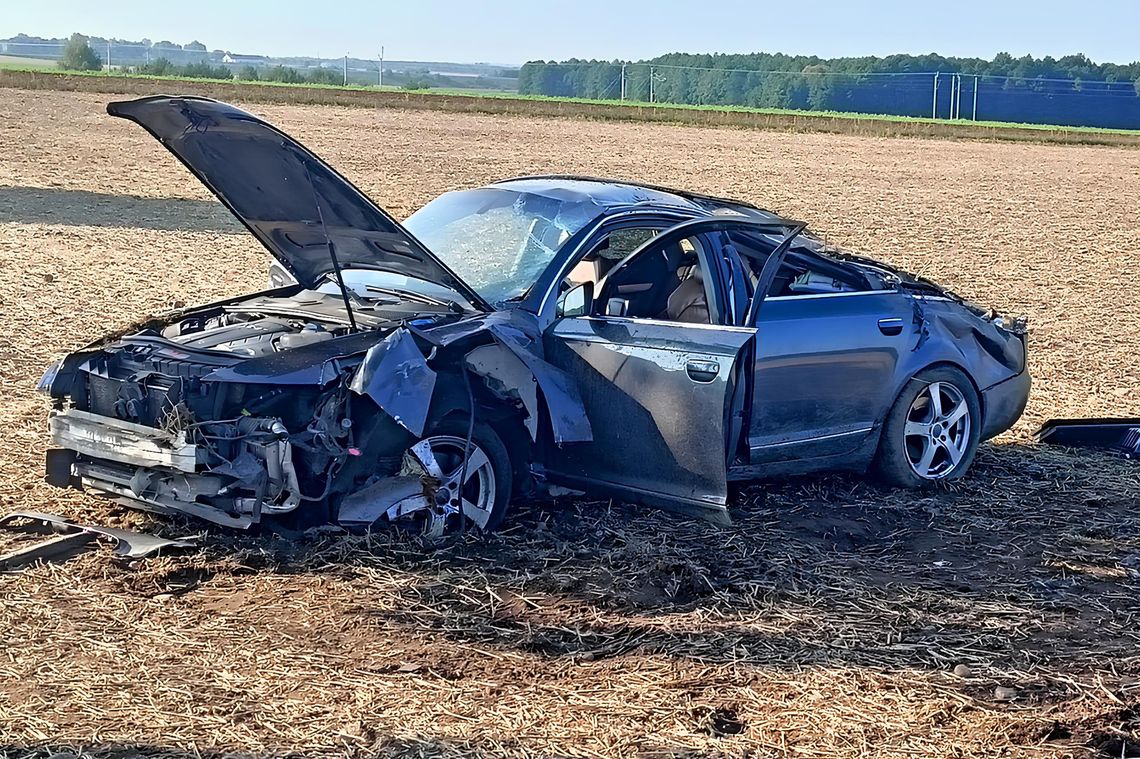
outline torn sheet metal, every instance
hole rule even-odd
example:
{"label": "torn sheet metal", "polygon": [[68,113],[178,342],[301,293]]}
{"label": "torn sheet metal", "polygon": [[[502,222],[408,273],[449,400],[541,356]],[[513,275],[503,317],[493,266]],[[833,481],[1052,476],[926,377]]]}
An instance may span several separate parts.
{"label": "torn sheet metal", "polygon": [[381,479],[345,497],[340,506],[337,519],[338,523],[347,528],[368,528],[386,516],[390,522],[394,522],[402,516],[429,508],[423,480],[417,476],[396,476]]}
{"label": "torn sheet metal", "polygon": [[350,380],[349,387],[352,391],[369,397],[398,423],[417,437],[423,434],[436,380],[436,373],[431,369],[407,328],[397,328],[379,343],[368,350],[363,361]]}
{"label": "torn sheet metal", "polygon": [[497,342],[509,350],[529,369],[542,392],[549,414],[554,441],[560,445],[568,443],[593,441],[593,434],[583,401],[573,380],[562,370],[545,361],[542,351],[542,344],[535,328],[533,337],[515,324],[493,322],[488,320],[487,329]]}
{"label": "torn sheet metal", "polygon": [[51,525],[65,533],[83,532],[111,538],[116,541],[115,555],[125,558],[134,559],[147,557],[165,548],[194,548],[197,544],[192,538],[166,539],[153,535],[114,528],[84,525],[58,515],[29,511],[27,512],[14,512],[0,518],[0,527],[11,528],[13,522],[24,520]]}
{"label": "torn sheet metal", "polygon": [[1038,441],[1047,444],[1073,447],[1102,449],[1114,452],[1130,459],[1140,459],[1140,418],[1092,418],[1088,419],[1054,419],[1046,421],[1036,435]]}
{"label": "torn sheet metal", "polygon": [[474,373],[484,378],[488,387],[497,397],[518,399],[523,405],[527,415],[523,422],[532,440],[537,440],[538,420],[538,400],[537,383],[530,369],[510,350],[499,344],[489,344],[475,348],[465,356],[465,362]]}
{"label": "torn sheet metal", "polygon": [[482,333],[489,333],[497,343],[503,346],[523,362],[542,391],[542,400],[548,410],[554,441],[558,444],[592,441],[593,435],[583,402],[574,381],[563,371],[545,360],[541,333],[536,316],[521,309],[509,309],[416,334],[439,348],[445,348],[464,340],[475,338]]}

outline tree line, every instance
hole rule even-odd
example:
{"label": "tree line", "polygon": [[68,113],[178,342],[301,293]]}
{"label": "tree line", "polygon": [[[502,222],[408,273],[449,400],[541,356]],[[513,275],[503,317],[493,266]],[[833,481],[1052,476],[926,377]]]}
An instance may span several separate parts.
{"label": "tree line", "polygon": [[[276,83],[338,85],[344,84],[344,75],[340,69],[320,67],[303,71],[281,64],[264,66],[244,65],[232,70],[229,66],[202,61],[177,64],[164,56],[140,65],[123,67],[126,72],[151,76],[272,82]],[[66,44],[58,63],[60,69],[75,71],[98,71],[102,69],[104,61],[83,35],[73,34]],[[424,70],[395,72],[389,69],[384,72],[385,82],[411,90],[418,90],[441,86],[453,86],[457,83],[451,78],[429,73]]]}
{"label": "tree line", "polygon": [[[928,117],[935,113],[935,72],[942,72],[937,81],[938,116],[948,118],[952,92],[960,101],[958,115],[971,119],[977,101],[977,118],[988,120],[1140,128],[1140,61],[1129,64],[1095,63],[1082,54],[1053,58],[1015,57],[1001,52],[992,59],[943,57],[939,55],[835,58],[764,53],[703,55],[675,53],[633,63],[572,59],[561,62],[534,61],[524,64],[519,73],[520,94],[618,100],[624,79],[626,100],[649,102],[851,112]],[[956,83],[950,73],[961,75]]]}

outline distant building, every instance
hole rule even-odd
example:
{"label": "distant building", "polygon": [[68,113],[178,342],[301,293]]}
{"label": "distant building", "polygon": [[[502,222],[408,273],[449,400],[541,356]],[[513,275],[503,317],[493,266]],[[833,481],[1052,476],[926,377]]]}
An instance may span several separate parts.
{"label": "distant building", "polygon": [[247,65],[253,65],[255,66],[268,64],[268,58],[265,56],[251,55],[242,55],[226,53],[222,58],[222,62],[226,64]]}

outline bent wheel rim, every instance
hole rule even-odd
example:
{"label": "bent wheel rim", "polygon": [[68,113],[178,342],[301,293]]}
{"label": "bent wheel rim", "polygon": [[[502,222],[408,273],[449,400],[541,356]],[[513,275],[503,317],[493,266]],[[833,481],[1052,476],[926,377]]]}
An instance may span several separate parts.
{"label": "bent wheel rim", "polygon": [[957,471],[968,450],[972,420],[965,394],[950,382],[932,382],[927,384],[912,402],[907,414],[904,430],[904,447],[908,463],[915,474],[921,478],[932,480],[944,478]]}
{"label": "bent wheel rim", "polygon": [[481,528],[486,527],[490,519],[496,496],[495,472],[487,453],[473,440],[464,470],[465,437],[438,435],[425,438],[412,447],[405,456],[403,471],[407,473],[420,475],[430,482],[435,496],[427,511],[417,514],[423,521],[423,532],[429,536],[438,536],[458,528],[461,523],[460,512],[471,522]]}

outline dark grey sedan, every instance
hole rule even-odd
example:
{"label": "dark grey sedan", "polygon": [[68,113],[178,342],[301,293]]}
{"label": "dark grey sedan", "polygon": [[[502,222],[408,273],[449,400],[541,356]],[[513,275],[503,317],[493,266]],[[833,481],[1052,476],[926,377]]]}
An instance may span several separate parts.
{"label": "dark grey sedan", "polygon": [[309,151],[266,122],[224,103],[193,97],[155,97],[109,105],[109,113],[139,123],[186,165],[275,257],[270,289],[157,318],[132,334],[108,337],[61,360],[40,383],[53,402],[48,481],[82,487],[156,512],[189,514],[243,528],[269,517],[367,527],[383,519],[436,534],[469,523],[488,530],[501,523],[513,495],[574,491],[656,505],[724,522],[729,481],[829,470],[869,470],[891,486],[921,487],[964,475],[980,442],[1010,427],[1023,411],[1029,391],[1024,320],[1011,324],[929,282],[874,261],[828,249],[797,223],[745,203],[628,182],[564,176],[526,177],[444,194],[400,224]]}

